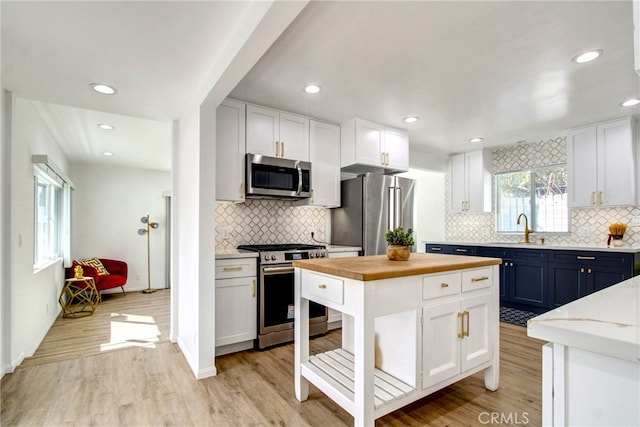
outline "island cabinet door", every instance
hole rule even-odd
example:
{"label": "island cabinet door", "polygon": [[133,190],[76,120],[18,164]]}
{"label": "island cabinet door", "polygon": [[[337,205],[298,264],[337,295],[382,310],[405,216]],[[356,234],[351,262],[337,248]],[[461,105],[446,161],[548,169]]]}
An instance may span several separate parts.
{"label": "island cabinet door", "polygon": [[461,303],[462,321],[462,328],[463,336],[460,341],[461,349],[461,371],[464,372],[486,362],[490,361],[492,357],[490,330],[489,326],[490,320],[491,294],[485,294],[463,299]]}
{"label": "island cabinet door", "polygon": [[422,387],[427,388],[460,373],[460,339],[458,335],[461,331],[460,300],[449,303],[423,307],[423,320],[422,367]]}

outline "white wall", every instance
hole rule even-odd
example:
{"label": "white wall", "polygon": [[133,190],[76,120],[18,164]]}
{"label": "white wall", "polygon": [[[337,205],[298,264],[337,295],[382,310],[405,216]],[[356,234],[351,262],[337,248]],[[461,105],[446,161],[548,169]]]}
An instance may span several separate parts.
{"label": "white wall", "polygon": [[411,168],[407,173],[399,174],[399,176],[415,179],[416,183],[414,201],[414,219],[416,250],[419,252],[425,252],[425,241],[442,241],[445,237],[445,173]]}
{"label": "white wall", "polygon": [[[128,263],[128,280],[124,290],[128,292],[147,288],[147,237],[138,235],[136,230],[146,227],[140,221],[140,217],[150,214],[150,220],[159,223],[159,228],[150,231],[151,288],[164,288],[166,284],[165,276],[166,268],[165,252],[167,225],[164,192],[171,190],[171,174],[167,172],[88,164],[72,164],[71,169],[71,178],[76,187],[72,195],[72,224],[71,259],[77,259],[93,257],[122,260]],[[121,292],[119,288],[105,292]]]}
{"label": "white wall", "polygon": [[63,152],[51,136],[46,126],[29,101],[13,97],[13,124],[11,136],[11,196],[10,259],[10,296],[11,300],[10,329],[10,337],[5,337],[3,345],[10,343],[10,356],[9,364],[13,367],[17,366],[23,358],[33,354],[53,323],[60,310],[57,300],[63,284],[63,270],[61,261],[55,263],[38,271],[33,270],[34,252],[34,189],[33,166],[31,158],[32,154],[46,154],[65,174],[69,175],[69,163]]}

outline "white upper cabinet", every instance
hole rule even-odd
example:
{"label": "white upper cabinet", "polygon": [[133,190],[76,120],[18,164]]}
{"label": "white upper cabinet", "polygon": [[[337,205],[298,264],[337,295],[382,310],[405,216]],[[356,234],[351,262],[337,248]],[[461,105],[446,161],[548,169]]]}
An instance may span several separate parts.
{"label": "white upper cabinet", "polygon": [[268,156],[287,158],[296,160],[309,161],[309,119],[304,117],[267,108],[253,105],[247,105],[246,116],[246,152]]}
{"label": "white upper cabinet", "polygon": [[409,149],[408,134],[402,130],[387,127],[373,122],[358,118],[354,118],[341,125],[341,159],[342,171],[348,173],[381,172],[396,172],[409,171]]}
{"label": "white upper cabinet", "polygon": [[567,158],[569,207],[622,206],[636,204],[636,176],[635,167],[636,161],[635,120],[629,117],[621,119],[597,124],[572,130],[569,134],[567,142]]}
{"label": "white upper cabinet", "polygon": [[244,182],[245,134],[245,112],[246,104],[226,98],[216,110],[216,200],[223,201],[243,202],[245,193]]}
{"label": "white upper cabinet", "polygon": [[450,157],[451,208],[452,212],[491,212],[491,177],[487,163],[486,157],[481,150],[472,152],[455,155]]}
{"label": "white upper cabinet", "polygon": [[308,201],[309,205],[329,207],[340,207],[340,127],[338,126],[310,120],[310,159],[312,166],[312,173],[311,177],[312,189],[312,196]]}

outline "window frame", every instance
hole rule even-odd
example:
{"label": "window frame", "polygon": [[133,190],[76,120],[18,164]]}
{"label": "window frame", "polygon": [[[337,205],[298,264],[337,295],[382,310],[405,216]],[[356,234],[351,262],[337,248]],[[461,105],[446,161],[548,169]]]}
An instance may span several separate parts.
{"label": "window frame", "polygon": [[[34,270],[40,269],[62,258],[65,250],[63,241],[65,230],[67,229],[65,212],[66,198],[68,197],[67,184],[64,180],[46,166],[34,165],[34,180],[33,184],[34,198],[34,231],[33,264]],[[44,188],[44,195],[40,193],[40,188]],[[45,215],[44,221],[41,217],[41,213]],[[40,226],[47,222],[45,227]],[[40,200],[42,195],[45,200]]]}
{"label": "window frame", "polygon": [[548,170],[562,168],[567,172],[567,163],[562,164],[550,165],[519,170],[504,171],[494,173],[495,207],[496,212],[495,223],[495,229],[497,234],[506,235],[518,235],[522,234],[523,230],[513,231],[503,231],[499,229],[500,225],[501,206],[500,202],[499,175],[504,175],[518,173],[529,173],[530,177],[530,182],[529,186],[531,195],[530,200],[530,212],[528,216],[529,226],[533,233],[540,235],[555,236],[571,235],[571,215],[567,197],[566,218],[567,228],[563,231],[542,231],[536,230],[537,220],[536,193],[535,188],[536,182],[535,177],[535,173]]}

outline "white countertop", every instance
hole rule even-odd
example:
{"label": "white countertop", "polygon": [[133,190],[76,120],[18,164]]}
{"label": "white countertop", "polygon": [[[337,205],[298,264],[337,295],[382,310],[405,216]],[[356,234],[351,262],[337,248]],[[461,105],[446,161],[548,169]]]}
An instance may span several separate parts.
{"label": "white countertop", "polygon": [[468,242],[446,241],[422,241],[422,244],[458,245],[471,246],[494,247],[516,248],[537,249],[562,250],[585,251],[605,251],[621,253],[636,253],[640,252],[640,247],[631,247],[627,246],[617,247],[612,246],[608,247],[604,244],[601,246],[592,247],[580,246],[564,246],[547,244],[533,243],[527,244],[523,243],[503,242]]}
{"label": "white countertop", "polygon": [[587,296],[545,313],[528,321],[527,333],[531,337],[565,345],[634,362],[640,362],[640,275]]}
{"label": "white countertop", "polygon": [[219,250],[221,251],[216,250],[215,259],[225,259],[246,258],[257,258],[259,254],[255,252],[233,249],[229,249],[227,250]]}

